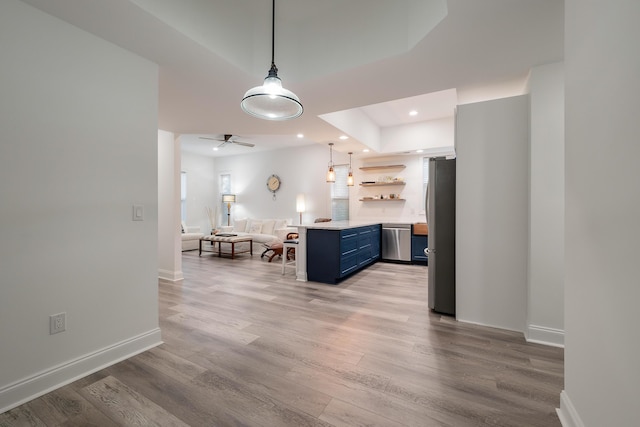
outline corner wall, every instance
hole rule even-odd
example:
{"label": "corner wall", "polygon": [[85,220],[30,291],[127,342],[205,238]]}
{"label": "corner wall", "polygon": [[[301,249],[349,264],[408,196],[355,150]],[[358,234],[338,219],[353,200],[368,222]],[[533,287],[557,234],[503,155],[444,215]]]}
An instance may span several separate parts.
{"label": "corner wall", "polygon": [[[157,294],[157,132],[158,66],[16,0],[0,1],[0,94],[0,191],[0,269],[3,278],[0,293],[0,413],[69,382],[160,343]],[[49,315],[66,312],[66,332],[49,335]],[[133,221],[133,204],[144,206],[144,221]]]}
{"label": "corner wall", "polygon": [[530,75],[531,129],[529,156],[529,233],[527,323],[525,334],[528,341],[563,347],[564,341],[564,130],[564,68],[562,63],[554,63],[533,68]]}
{"label": "corner wall", "polygon": [[637,164],[640,157],[640,79],[640,57],[637,46],[640,35],[640,2],[633,0],[590,1],[565,0],[566,139],[565,272],[565,389],[561,397],[560,417],[565,427],[600,426],[637,426],[640,419],[638,387],[640,383],[640,343],[637,318],[637,310],[640,294],[638,260],[640,236],[640,169]]}
{"label": "corner wall", "polygon": [[527,289],[528,217],[529,213],[528,192],[529,102],[528,95],[459,106],[457,111],[456,140],[457,166],[456,201],[456,317],[462,321],[524,332],[526,323]]}
{"label": "corner wall", "polygon": [[166,131],[158,130],[158,250],[158,278],[174,282],[184,279],[182,268],[180,196],[181,198],[180,177],[181,153],[179,140],[176,140],[174,134]]}

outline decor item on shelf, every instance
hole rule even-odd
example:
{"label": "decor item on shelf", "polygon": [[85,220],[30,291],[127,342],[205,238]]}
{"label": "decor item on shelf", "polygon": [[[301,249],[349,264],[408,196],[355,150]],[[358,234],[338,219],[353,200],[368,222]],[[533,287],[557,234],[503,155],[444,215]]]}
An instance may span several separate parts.
{"label": "decor item on shelf", "polygon": [[272,0],[272,56],[271,67],[266,78],[262,86],[258,86],[248,90],[245,94],[240,107],[247,113],[255,117],[267,120],[287,120],[299,117],[303,112],[303,107],[298,97],[292,92],[282,87],[282,83],[277,74],[278,70],[275,64],[274,56],[275,48],[275,0]]}
{"label": "decor item on shelf", "polygon": [[353,152],[349,152],[349,167],[347,181],[347,186],[354,186],[354,179],[352,169],[352,156]]}
{"label": "decor item on shelf", "polygon": [[302,225],[302,213],[304,213],[306,208],[305,205],[305,198],[303,193],[297,195],[296,200],[296,210],[299,214],[300,218],[300,225]]}
{"label": "decor item on shelf", "polygon": [[235,203],[236,201],[236,195],[234,194],[223,194],[222,197],[222,202],[227,204],[228,227],[230,224],[230,213],[231,203]]}
{"label": "decor item on shelf", "polygon": [[329,143],[330,149],[330,160],[328,165],[328,169],[326,177],[326,182],[330,183],[334,183],[336,179],[336,175],[334,169],[334,164],[332,158],[332,148],[334,144],[335,143]]}

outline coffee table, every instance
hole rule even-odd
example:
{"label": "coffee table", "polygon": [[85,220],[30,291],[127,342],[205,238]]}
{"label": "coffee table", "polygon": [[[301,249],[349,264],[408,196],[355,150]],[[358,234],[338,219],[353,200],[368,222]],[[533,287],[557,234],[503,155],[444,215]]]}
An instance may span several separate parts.
{"label": "coffee table", "polygon": [[[217,251],[219,258],[222,254],[231,255],[232,260],[236,254],[249,252],[251,256],[253,253],[253,241],[252,237],[232,235],[211,235],[201,237],[199,241],[199,256],[201,256],[203,249],[203,242],[211,242],[213,247],[215,248],[215,243],[218,243]],[[249,249],[247,250],[236,251],[236,243],[249,242]],[[229,244],[231,245],[231,252],[222,252],[222,243]],[[213,251],[205,251],[206,252],[215,252]]]}

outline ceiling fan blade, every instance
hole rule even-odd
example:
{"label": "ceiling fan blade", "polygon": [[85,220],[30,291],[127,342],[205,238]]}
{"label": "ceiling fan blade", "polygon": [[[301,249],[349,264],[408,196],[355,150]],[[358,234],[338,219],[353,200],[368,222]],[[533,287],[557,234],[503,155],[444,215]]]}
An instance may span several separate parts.
{"label": "ceiling fan blade", "polygon": [[253,147],[256,145],[254,144],[245,142],[237,141],[230,141],[236,144],[248,147]]}
{"label": "ceiling fan blade", "polygon": [[200,136],[199,139],[211,140],[216,141],[222,141],[219,139],[210,137]]}

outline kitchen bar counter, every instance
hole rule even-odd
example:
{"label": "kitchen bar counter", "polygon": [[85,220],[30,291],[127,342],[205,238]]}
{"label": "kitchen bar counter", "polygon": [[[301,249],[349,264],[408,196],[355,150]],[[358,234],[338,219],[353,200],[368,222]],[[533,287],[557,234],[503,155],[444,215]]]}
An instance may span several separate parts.
{"label": "kitchen bar counter", "polygon": [[347,276],[354,273],[379,260],[380,256],[380,234],[381,226],[380,222],[362,221],[333,221],[323,223],[305,224],[298,226],[299,234],[299,241],[296,253],[296,272],[297,280],[302,281],[310,280],[324,283],[335,284]]}
{"label": "kitchen bar counter", "polygon": [[366,221],[346,220],[344,221],[334,221],[318,223],[297,225],[298,229],[314,229],[337,230],[344,230],[346,229],[364,226],[379,225],[382,223],[378,221]]}

